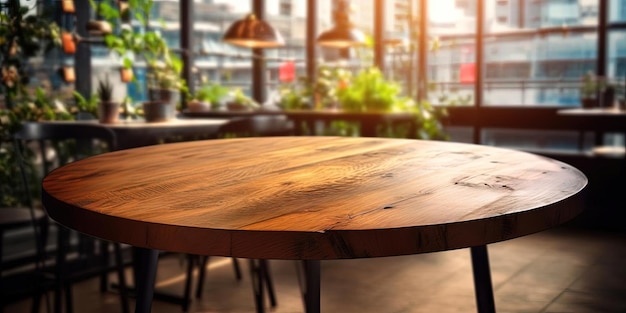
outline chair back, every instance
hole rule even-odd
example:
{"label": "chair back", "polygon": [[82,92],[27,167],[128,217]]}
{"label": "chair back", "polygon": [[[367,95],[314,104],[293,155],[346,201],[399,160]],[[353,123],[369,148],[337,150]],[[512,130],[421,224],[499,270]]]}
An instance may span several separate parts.
{"label": "chair back", "polygon": [[97,124],[58,122],[27,122],[22,124],[22,127],[14,136],[18,152],[22,153],[21,158],[25,157],[24,153],[29,146],[41,161],[42,169],[42,175],[47,174],[53,168],[85,157],[91,155],[103,152],[116,150],[117,144],[115,133],[111,130]]}

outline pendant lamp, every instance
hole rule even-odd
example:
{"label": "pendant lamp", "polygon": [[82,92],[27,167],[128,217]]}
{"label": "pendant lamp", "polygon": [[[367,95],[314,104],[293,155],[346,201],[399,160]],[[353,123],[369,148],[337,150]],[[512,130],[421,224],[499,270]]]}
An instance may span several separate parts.
{"label": "pendant lamp", "polygon": [[225,32],[222,39],[225,42],[238,46],[249,48],[274,48],[284,45],[284,41],[280,33],[269,24],[267,22],[260,20],[253,14],[248,14],[245,18],[234,22]]}
{"label": "pendant lamp", "polygon": [[344,48],[355,46],[364,45],[366,42],[366,37],[364,33],[358,29],[354,27],[350,20],[349,15],[348,1],[340,0],[337,4],[336,8],[333,14],[334,22],[335,24],[333,28],[320,34],[316,40],[318,44],[323,47]]}

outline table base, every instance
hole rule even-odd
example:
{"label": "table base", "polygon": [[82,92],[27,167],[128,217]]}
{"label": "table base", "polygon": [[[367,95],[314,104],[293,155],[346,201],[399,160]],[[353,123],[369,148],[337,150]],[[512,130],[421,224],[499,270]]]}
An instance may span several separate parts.
{"label": "table base", "polygon": [[[470,247],[477,307],[479,313],[495,313],[495,305],[490,270],[487,245]],[[158,256],[158,251],[144,248],[135,248],[139,264],[144,264],[137,268],[136,284],[137,290],[136,313],[151,313],[151,306],[154,295],[154,287],[156,275]],[[318,313],[322,310],[320,304],[321,272],[321,265],[319,260],[303,260],[304,274],[303,298],[306,313]],[[253,285],[255,289],[255,297],[257,308],[263,307],[263,285],[267,280],[262,277],[267,268],[266,260],[250,260],[253,280]],[[270,292],[270,299],[272,306],[276,305],[275,298],[272,292]],[[258,271],[259,276],[253,274]]]}
{"label": "table base", "polygon": [[483,245],[470,248],[472,263],[474,282],[476,302],[479,313],[490,313],[495,312],[495,306],[489,262],[487,246]]}
{"label": "table base", "polygon": [[[478,313],[495,313],[495,306],[489,262],[487,246],[483,245],[470,248],[473,272],[475,292]],[[320,289],[321,285],[320,280],[321,272],[320,261],[316,260],[303,260],[304,274],[304,283],[302,292],[306,313],[318,313],[321,311],[320,300]]]}

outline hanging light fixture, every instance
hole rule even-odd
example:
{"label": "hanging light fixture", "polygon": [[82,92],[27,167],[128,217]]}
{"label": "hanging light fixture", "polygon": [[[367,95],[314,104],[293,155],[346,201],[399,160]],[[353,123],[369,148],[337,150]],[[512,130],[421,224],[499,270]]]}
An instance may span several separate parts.
{"label": "hanging light fixture", "polygon": [[350,20],[349,15],[348,0],[341,0],[337,2],[336,10],[333,13],[333,18],[335,24],[333,28],[320,34],[317,39],[317,44],[324,47],[343,48],[354,46],[364,45],[366,41],[365,34],[354,26]]}
{"label": "hanging light fixture", "polygon": [[253,14],[248,14],[245,18],[234,22],[227,30],[224,34],[222,40],[225,42],[238,46],[250,48],[273,48],[285,45],[284,41],[280,33],[269,24],[266,22],[259,19]]}

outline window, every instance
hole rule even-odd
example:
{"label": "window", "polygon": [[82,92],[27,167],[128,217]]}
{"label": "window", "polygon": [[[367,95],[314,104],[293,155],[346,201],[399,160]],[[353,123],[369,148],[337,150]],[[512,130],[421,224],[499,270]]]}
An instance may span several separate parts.
{"label": "window", "polygon": [[280,0],[279,5],[279,14],[285,16],[291,16],[292,14],[292,0]]}
{"label": "window", "polygon": [[[485,88],[481,88],[484,105],[565,106],[578,106],[577,95],[581,76],[590,71],[595,72],[597,56],[597,30],[595,26],[598,20],[598,3],[594,1],[562,0],[546,1],[520,1],[486,0],[484,4],[483,71],[483,81]],[[427,78],[439,92],[463,92],[470,94],[474,87],[474,75],[478,69],[474,65],[476,48],[474,42],[475,35],[472,31],[476,22],[476,2],[457,0],[452,3],[460,14],[450,26],[446,27],[441,23],[433,23],[437,16],[431,12],[429,38],[439,38],[439,48],[429,54],[429,72],[433,75]],[[617,34],[611,40],[613,56],[608,67],[618,75],[624,69],[626,56],[622,50],[623,34]],[[435,101],[438,97],[436,92],[430,98]],[[448,15],[455,10],[447,9]],[[616,6],[620,13],[622,6]]]}

